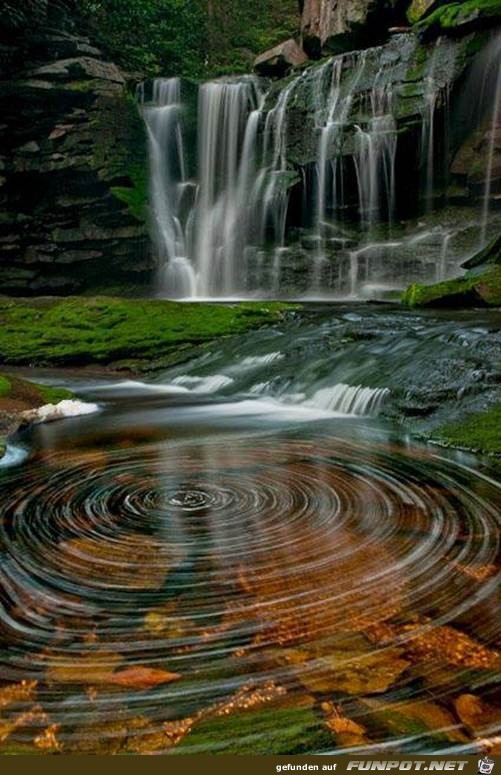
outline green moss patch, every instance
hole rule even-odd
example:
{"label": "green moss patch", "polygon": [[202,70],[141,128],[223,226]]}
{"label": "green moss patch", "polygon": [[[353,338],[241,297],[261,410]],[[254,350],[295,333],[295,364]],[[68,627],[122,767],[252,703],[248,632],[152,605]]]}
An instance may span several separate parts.
{"label": "green moss patch", "polygon": [[466,2],[456,2],[444,5],[438,8],[415,25],[416,32],[428,36],[443,34],[461,34],[469,31],[474,28],[493,25],[497,20],[501,19],[501,5],[499,0],[466,0]]}
{"label": "green moss patch", "polygon": [[483,413],[471,415],[459,423],[444,426],[432,432],[428,438],[444,445],[489,454],[501,455],[501,403]]}
{"label": "green moss patch", "polygon": [[45,405],[46,404],[56,404],[64,400],[68,400],[73,398],[74,394],[70,391],[64,388],[41,385],[35,383],[31,383],[36,386]]}
{"label": "green moss patch", "polygon": [[26,300],[2,297],[0,301],[0,363],[30,365],[108,364],[126,360],[128,368],[165,360],[171,363],[186,360],[193,354],[193,349],[220,337],[241,334],[253,328],[271,324],[281,319],[286,310],[295,306],[274,302],[226,304],[184,303],[159,300],[125,299],[106,297]]}
{"label": "green moss patch", "polygon": [[412,307],[454,307],[497,306],[501,305],[501,267],[497,266],[480,274],[469,274],[463,277],[450,280],[431,285],[413,284],[404,292],[402,299],[403,304]]}
{"label": "green moss patch", "polygon": [[11,381],[6,377],[0,375],[0,398],[2,398],[8,395],[11,389]]}
{"label": "green moss patch", "polygon": [[73,398],[74,394],[70,391],[64,388],[41,385],[31,381],[14,376],[0,374],[0,411],[8,411],[12,407],[29,409],[51,403],[57,403],[63,400]]}

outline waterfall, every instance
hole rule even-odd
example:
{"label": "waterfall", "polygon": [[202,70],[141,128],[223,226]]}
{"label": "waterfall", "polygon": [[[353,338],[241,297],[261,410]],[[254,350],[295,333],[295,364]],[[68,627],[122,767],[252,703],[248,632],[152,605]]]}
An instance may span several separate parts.
{"label": "waterfall", "polygon": [[440,91],[434,76],[442,38],[439,37],[436,42],[425,79],[425,85],[421,137],[421,167],[424,178],[424,189],[425,207],[427,212],[431,211],[433,204],[434,160],[435,130],[435,114]]}
{"label": "waterfall", "polygon": [[349,415],[370,416],[376,416],[380,411],[385,400],[389,394],[389,390],[385,388],[371,388],[359,386],[352,386],[341,383],[332,387],[319,389],[305,405]]}
{"label": "waterfall", "polygon": [[200,179],[194,223],[194,263],[197,275],[197,291],[200,296],[229,295],[242,289],[239,263],[247,243],[250,188],[255,175],[255,156],[259,113],[254,79],[246,79],[239,82],[215,82],[202,85],[199,92],[198,169]]}
{"label": "waterfall", "polygon": [[370,95],[370,108],[372,115],[366,131],[357,125],[358,150],[355,156],[355,164],[359,196],[359,209],[362,222],[370,235],[373,225],[385,216],[391,224],[394,209],[395,161],[397,140],[395,119],[392,113],[392,93],[391,84],[377,85],[383,73],[380,70]]}
{"label": "waterfall", "polygon": [[[159,293],[174,297],[200,298],[323,294],[355,298],[374,292],[394,290],[406,283],[443,279],[460,260],[454,253],[454,225],[438,230],[419,223],[410,234],[400,226],[401,213],[396,202],[397,150],[402,149],[401,159],[410,155],[406,146],[398,146],[402,102],[416,100],[416,148],[409,164],[409,175],[420,165],[427,212],[433,207],[433,190],[438,173],[434,150],[442,142],[447,156],[447,126],[442,136],[442,109],[448,105],[448,89],[455,73],[457,49],[446,37],[436,41],[423,65],[415,36],[405,34],[392,37],[385,45],[339,55],[288,78],[280,85],[251,76],[218,80],[198,85],[196,117],[184,113],[182,83],[176,78],[155,80],[150,101],[143,99],[142,109],[148,132],[150,153],[151,211],[159,270]],[[496,136],[501,98],[501,36],[496,37],[477,60],[487,72],[471,78],[476,90],[476,127],[487,118],[489,122],[486,178],[482,201],[481,234],[485,241],[496,155]],[[409,81],[408,73],[416,70],[416,61],[423,72],[424,90]],[[303,220],[299,214],[301,199],[295,186],[301,187]],[[306,120],[303,139],[297,126]]]}
{"label": "waterfall", "polygon": [[147,129],[150,153],[150,197],[154,230],[154,239],[159,261],[159,285],[161,290],[167,290],[171,296],[192,296],[195,292],[195,276],[191,265],[187,257],[185,237],[181,223],[180,210],[184,191],[186,187],[186,178],[183,141],[180,81],[176,78],[155,80],[153,86],[153,99],[151,105],[143,105],[143,115]]}
{"label": "waterfall", "polygon": [[485,243],[486,238],[492,183],[492,179],[494,156],[498,126],[501,121],[501,34],[498,34],[489,47],[488,52],[488,72],[492,73],[494,82],[492,111],[489,126],[487,164],[482,210],[481,227],[481,244]]}
{"label": "waterfall", "polygon": [[[154,80],[152,102],[142,106],[149,142],[152,215],[155,245],[159,264],[159,289],[174,297],[206,297],[242,291],[241,259],[248,242],[251,221],[249,201],[256,174],[257,135],[260,117],[259,107],[263,96],[259,90],[257,79],[248,78],[235,82],[215,82],[203,84],[199,89],[198,106],[198,179],[196,183],[186,180],[180,83],[178,78]],[[183,217],[184,195],[189,186],[196,188],[194,201],[187,217]]]}
{"label": "waterfall", "polygon": [[254,193],[254,202],[257,207],[257,237],[259,244],[264,245],[269,230],[275,243],[275,247],[270,277],[271,287],[276,292],[279,288],[281,261],[284,246],[289,194],[286,183],[287,169],[286,149],[287,135],[287,108],[302,75],[294,79],[281,91],[276,104],[267,114],[264,129],[263,166],[259,174]]}
{"label": "waterfall", "polygon": [[[317,184],[315,222],[314,227],[317,239],[317,248],[314,260],[312,286],[314,290],[320,290],[322,267],[326,264],[325,251],[326,212],[328,203],[332,201],[332,208],[334,215],[341,205],[342,197],[337,194],[342,191],[342,186],[338,187],[338,151],[353,100],[354,91],[362,75],[365,65],[365,56],[363,51],[354,68],[351,84],[346,94],[342,96],[341,81],[345,64],[350,61],[353,63],[353,55],[340,55],[324,65],[317,76],[316,101],[316,121],[320,126],[320,135],[316,170]],[[327,90],[323,87],[326,73],[330,75],[330,84]],[[323,102],[327,93],[326,105]],[[321,121],[325,114],[325,122]]]}
{"label": "waterfall", "polygon": [[450,242],[452,237],[452,233],[444,233],[442,245],[440,253],[440,259],[437,265],[437,276],[436,278],[437,282],[447,279],[447,262],[449,247]]}

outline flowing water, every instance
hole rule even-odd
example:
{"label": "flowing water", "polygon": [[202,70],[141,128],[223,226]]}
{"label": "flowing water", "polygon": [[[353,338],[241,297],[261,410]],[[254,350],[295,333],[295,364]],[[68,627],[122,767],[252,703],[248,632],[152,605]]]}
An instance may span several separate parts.
{"label": "flowing water", "polygon": [[[416,390],[454,395],[453,380],[475,385],[474,368],[483,372],[480,401],[489,400],[490,377],[501,349],[498,320],[491,312],[452,320],[381,309],[316,307],[279,325],[212,347],[195,362],[176,367],[149,382],[69,380],[82,398],[99,403],[101,413],[31,428],[14,441],[28,458],[0,471],[2,498],[0,529],[1,629],[0,750],[88,753],[293,753],[385,749],[406,752],[458,751],[473,753],[499,729],[493,705],[494,672],[499,666],[495,594],[499,489],[485,460],[418,444],[386,418],[408,393],[408,369],[423,377]],[[468,398],[456,395],[449,407]]]}
{"label": "flowing water", "polygon": [[[159,268],[158,291],[163,295],[186,298],[265,296],[358,298],[404,287],[412,282],[430,282],[461,272],[461,263],[496,231],[489,228],[494,193],[492,186],[498,132],[501,79],[501,38],[495,34],[475,61],[451,106],[451,88],[458,57],[455,43],[441,37],[430,50],[428,60],[416,66],[416,37],[398,34],[383,46],[339,55],[286,80],[280,87],[254,76],[223,79],[199,85],[196,109],[179,78],[157,79],[149,96],[143,86],[139,94],[149,137],[152,217]],[[403,229],[396,185],[407,177],[414,190],[413,212],[431,215],[447,184],[451,150],[451,131],[457,148],[456,126],[471,131],[486,126],[485,182],[480,206],[462,214],[452,229],[435,220],[433,231],[443,242],[456,235],[460,248],[449,251],[446,266],[440,245],[423,256],[418,250],[409,261],[407,247],[430,231],[418,222]],[[401,112],[410,93],[416,104],[415,170],[410,161],[411,150],[401,151]],[[461,232],[475,229],[476,243],[461,244]],[[305,143],[305,162],[297,159],[296,143]],[[297,121],[306,122],[302,139],[298,141]],[[303,202],[303,216],[297,216],[299,189]],[[417,67],[416,83],[406,78]]]}

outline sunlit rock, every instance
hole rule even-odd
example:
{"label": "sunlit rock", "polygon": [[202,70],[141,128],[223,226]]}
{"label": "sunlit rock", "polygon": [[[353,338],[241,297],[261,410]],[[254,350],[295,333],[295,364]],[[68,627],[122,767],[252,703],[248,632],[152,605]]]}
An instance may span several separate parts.
{"label": "sunlit rock", "polygon": [[258,56],[254,62],[254,70],[260,75],[281,77],[292,68],[299,67],[308,61],[308,57],[295,41],[291,38]]}

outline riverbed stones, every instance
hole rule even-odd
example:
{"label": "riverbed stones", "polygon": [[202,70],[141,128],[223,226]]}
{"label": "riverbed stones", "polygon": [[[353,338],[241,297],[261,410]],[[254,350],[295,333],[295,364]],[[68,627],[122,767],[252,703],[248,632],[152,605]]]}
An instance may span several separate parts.
{"label": "riverbed stones", "polygon": [[380,652],[376,651],[361,652],[357,651],[334,651],[304,665],[298,673],[299,680],[308,690],[314,693],[326,694],[341,692],[351,695],[372,694],[384,693],[394,684],[407,667],[409,663],[401,657],[401,652],[397,649],[386,649]]}
{"label": "riverbed stones", "polygon": [[474,694],[463,693],[454,700],[454,706],[457,714],[470,733],[476,736],[482,736],[490,730],[498,727],[501,720],[501,709],[487,703]]}

